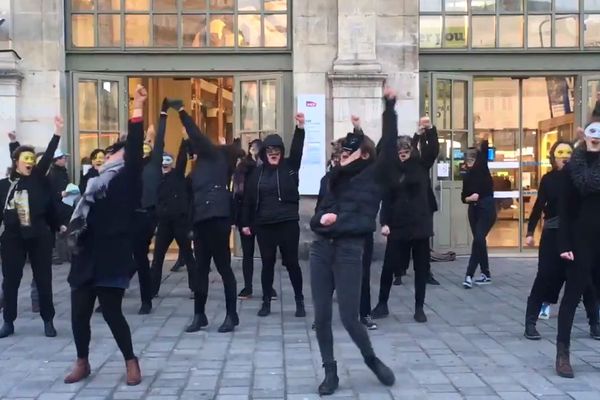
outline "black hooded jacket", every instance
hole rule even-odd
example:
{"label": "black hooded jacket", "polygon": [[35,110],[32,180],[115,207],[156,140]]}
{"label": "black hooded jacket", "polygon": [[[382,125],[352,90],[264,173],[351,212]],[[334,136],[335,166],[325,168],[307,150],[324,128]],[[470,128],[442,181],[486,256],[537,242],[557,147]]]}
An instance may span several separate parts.
{"label": "black hooded jacket", "polygon": [[[288,221],[299,221],[299,171],[301,164],[305,135],[304,129],[296,127],[293,137],[289,155],[287,158],[283,158],[285,151],[284,143],[281,137],[275,134],[267,136],[263,142],[263,147],[260,154],[263,163],[256,168],[248,178],[245,187],[244,202],[241,221],[242,227],[250,227],[258,225],[264,225]],[[269,165],[266,156],[266,147],[278,147],[282,149],[282,157],[279,164],[275,166]]]}
{"label": "black hooded jacket", "polygon": [[189,216],[190,198],[190,189],[185,174],[187,162],[187,156],[188,142],[184,140],[180,146],[176,161],[176,165],[170,172],[163,174],[158,189],[157,215],[160,220],[178,219],[182,218],[186,220]]}

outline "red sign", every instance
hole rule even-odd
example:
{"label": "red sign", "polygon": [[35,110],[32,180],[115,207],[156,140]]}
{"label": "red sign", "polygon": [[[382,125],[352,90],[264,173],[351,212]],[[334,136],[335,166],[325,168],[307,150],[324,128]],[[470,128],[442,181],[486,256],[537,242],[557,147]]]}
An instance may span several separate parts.
{"label": "red sign", "polygon": [[307,107],[316,107],[317,105],[317,103],[312,101],[307,101],[306,104]]}

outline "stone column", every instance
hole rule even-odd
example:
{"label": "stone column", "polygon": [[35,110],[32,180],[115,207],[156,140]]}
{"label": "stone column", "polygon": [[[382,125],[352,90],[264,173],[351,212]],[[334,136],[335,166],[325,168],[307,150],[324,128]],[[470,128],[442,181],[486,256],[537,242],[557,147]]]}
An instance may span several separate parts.
{"label": "stone column", "polygon": [[7,132],[16,130],[17,120],[17,111],[18,99],[22,77],[21,73],[18,71],[17,66],[18,56],[11,50],[5,49],[0,51],[0,149],[0,177],[3,177],[7,167],[11,165],[10,157],[8,149],[8,141]]}

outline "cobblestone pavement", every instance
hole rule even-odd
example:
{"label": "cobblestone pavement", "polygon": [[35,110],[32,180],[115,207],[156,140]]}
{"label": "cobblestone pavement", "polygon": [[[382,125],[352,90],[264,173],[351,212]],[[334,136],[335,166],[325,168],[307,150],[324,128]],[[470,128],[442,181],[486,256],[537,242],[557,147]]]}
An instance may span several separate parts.
{"label": "cobblestone pavement", "polygon": [[[0,398],[52,400],[75,399],[245,400],[274,399],[317,400],[316,388],[322,377],[318,347],[311,328],[312,308],[307,278],[305,282],[308,318],[294,318],[293,293],[286,273],[278,267],[275,286],[281,297],[273,305],[273,314],[265,319],[255,316],[260,304],[258,297],[240,303],[241,326],[232,334],[219,334],[216,330],[224,317],[224,300],[219,275],[213,271],[208,309],[210,325],[206,331],[194,334],[182,333],[193,312],[184,271],[167,275],[153,314],[138,317],[139,293],[135,282],[126,297],[124,308],[133,332],[135,350],[140,357],[144,379],[139,387],[127,387],[124,383],[124,363],[101,315],[93,315],[91,358],[93,374],[87,381],[72,386],[61,383],[75,356],[69,321],[69,291],[66,281],[67,266],[55,267],[55,302],[57,309],[56,325],[60,335],[53,339],[43,337],[41,320],[30,311],[29,292],[30,272],[26,273],[23,281],[15,336],[0,340]],[[341,381],[339,391],[331,398],[369,400],[403,399],[452,400],[456,399],[489,400],[567,399],[600,400],[600,343],[589,338],[583,310],[578,311],[573,335],[572,356],[577,378],[570,380],[557,377],[553,370],[554,346],[557,307],[553,308],[553,318],[538,324],[544,339],[538,342],[528,341],[522,337],[525,302],[536,268],[534,259],[493,259],[494,285],[464,290],[461,286],[465,260],[432,266],[442,286],[428,288],[426,309],[429,319],[428,324],[416,324],[412,318],[412,277],[406,278],[403,286],[393,287],[390,302],[391,316],[379,322],[379,330],[370,333],[378,355],[393,367],[397,381],[391,389],[381,386],[367,368],[336,316],[334,334]],[[372,293],[376,301],[380,263],[373,266]],[[236,259],[236,274],[241,282],[241,270]],[[255,272],[255,287],[259,288],[259,275]]]}

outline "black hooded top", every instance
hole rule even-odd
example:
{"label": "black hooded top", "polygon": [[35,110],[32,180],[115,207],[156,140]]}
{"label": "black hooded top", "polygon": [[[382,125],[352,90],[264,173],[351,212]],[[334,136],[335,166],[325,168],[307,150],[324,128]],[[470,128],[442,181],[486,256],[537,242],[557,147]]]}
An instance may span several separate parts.
{"label": "black hooded top", "polygon": [[493,197],[494,191],[492,177],[488,165],[488,154],[489,144],[487,140],[482,142],[481,148],[477,153],[476,159],[474,164],[467,172],[463,179],[463,186],[461,196],[463,203],[467,203],[465,198],[475,193],[479,195],[479,200],[489,197]]}

